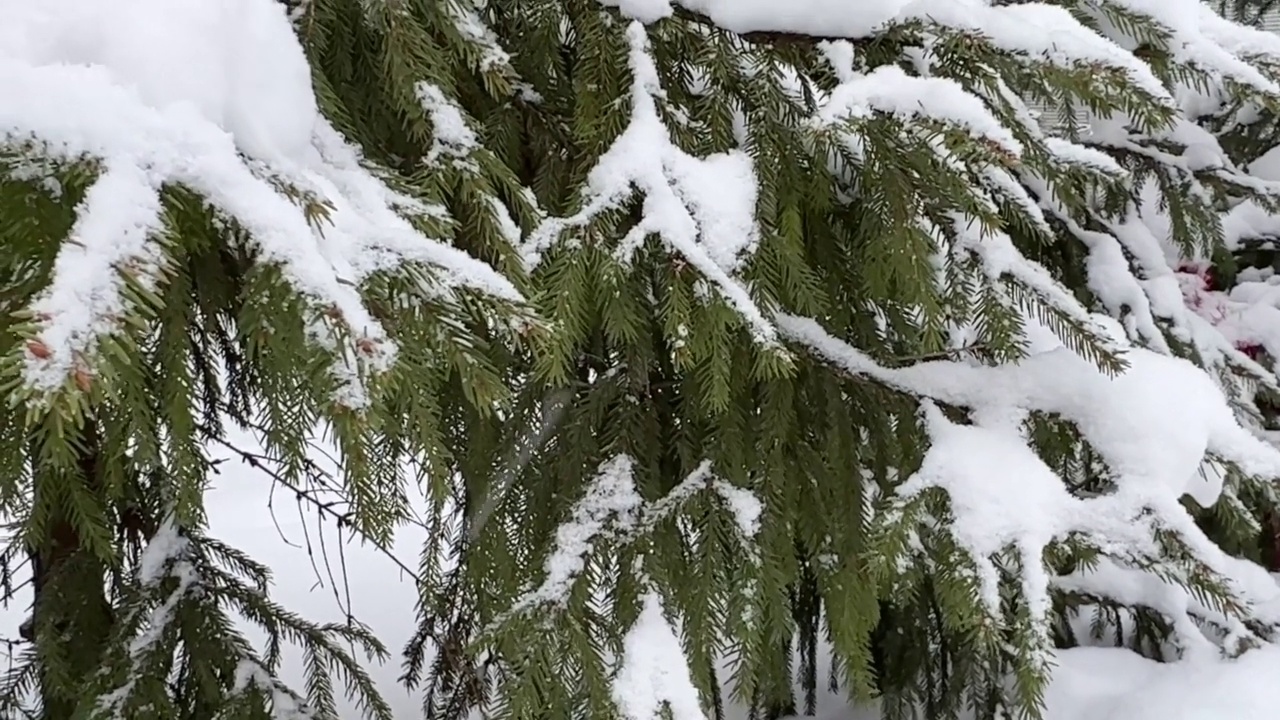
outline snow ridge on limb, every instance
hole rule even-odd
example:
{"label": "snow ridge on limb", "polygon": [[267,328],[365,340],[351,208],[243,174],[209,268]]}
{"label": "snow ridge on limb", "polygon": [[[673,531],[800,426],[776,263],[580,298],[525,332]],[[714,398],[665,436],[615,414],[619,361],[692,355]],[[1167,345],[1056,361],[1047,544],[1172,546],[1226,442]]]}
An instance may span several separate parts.
{"label": "snow ridge on limb", "polygon": [[584,226],[604,211],[615,210],[631,198],[633,185],[644,193],[644,218],[624,236],[616,253],[626,263],[648,236],[657,235],[711,282],[749,324],[760,343],[774,344],[776,333],[741,281],[731,276],[740,263],[740,256],[753,248],[758,231],[755,215],[757,181],[750,157],[740,151],[700,159],[691,156],[672,142],[658,111],[657,102],[662,93],[661,81],[649,53],[647,34],[638,21],[626,29],[632,78],[630,123],[599,161],[588,176],[584,208],[566,218],[549,218],[531,236],[523,249],[529,265],[536,266],[543,251],[566,231]]}
{"label": "snow ridge on limb", "polygon": [[[1002,618],[997,567],[992,560],[1010,547],[1023,554],[1024,586],[1039,631],[1048,643],[1050,588],[1072,586],[1105,596],[1110,590],[1086,572],[1060,582],[1038,571],[1048,545],[1068,541],[1094,546],[1116,567],[1153,575],[1147,586],[1161,589],[1150,597],[1116,597],[1119,601],[1167,610],[1171,605],[1158,596],[1172,592],[1184,605],[1180,615],[1172,616],[1182,648],[1195,652],[1213,645],[1201,632],[1187,634],[1193,619],[1215,621],[1230,631],[1233,652],[1250,641],[1271,640],[1280,623],[1279,591],[1261,568],[1229,558],[1200,530],[1178,500],[1188,495],[1204,508],[1216,503],[1223,489],[1221,474],[1200,472],[1211,456],[1233,463],[1251,475],[1280,478],[1280,451],[1242,427],[1224,396],[1201,367],[1132,346],[1126,350],[1127,370],[1119,376],[1109,376],[1064,348],[1042,350],[1012,365],[992,367],[952,361],[933,361],[898,369],[885,368],[826,332],[812,319],[779,317],[785,335],[852,376],[876,380],[923,399],[931,446],[918,472],[896,490],[897,498],[882,518],[881,532],[892,532],[928,488],[945,489],[954,518],[948,528],[975,563],[979,585],[992,618]],[[1025,424],[1032,413],[1049,413],[1072,422],[1112,472],[1113,493],[1080,499],[1067,490],[1072,482],[1051,469],[1028,445]],[[1225,593],[1213,610],[1205,609],[1190,583],[1198,572],[1217,577]],[[1169,532],[1190,552],[1191,561],[1180,567],[1162,559]],[[957,425],[933,405],[933,400],[969,411],[973,425]],[[1245,623],[1260,621],[1267,631],[1259,638]]]}
{"label": "snow ridge on limb", "polygon": [[[0,57],[0,83],[7,97],[25,98],[0,110],[0,127],[10,171],[34,159],[89,166],[95,175],[44,290],[29,308],[33,324],[25,353],[25,383],[37,392],[53,391],[73,375],[86,383],[101,339],[120,330],[132,315],[155,313],[158,292],[179,239],[165,235],[180,211],[162,197],[170,188],[186,188],[208,203],[223,224],[232,224],[248,233],[248,246],[263,262],[279,266],[286,281],[314,308],[321,338],[331,335],[351,352],[338,352],[339,365],[350,366],[340,402],[357,408],[369,403],[360,376],[384,371],[395,361],[396,347],[366,305],[359,289],[373,277],[415,263],[432,275],[425,292],[445,295],[458,288],[472,289],[513,304],[522,298],[510,281],[484,263],[422,232],[414,215],[443,216],[443,210],[408,198],[367,169],[360,153],[319,112],[308,63],[281,6],[266,0],[243,0],[214,7],[193,3],[129,2],[112,14],[81,0],[58,0],[35,7],[14,3]],[[199,41],[183,30],[202,28]]]}
{"label": "snow ridge on limb", "polygon": [[758,530],[758,519],[761,509],[759,500],[749,491],[738,488],[715,476],[710,461],[704,461],[678,485],[657,501],[647,503],[636,491],[631,458],[621,454],[602,465],[585,495],[574,507],[571,519],[558,527],[554,546],[544,563],[544,577],[535,589],[522,595],[514,604],[510,612],[515,615],[549,607],[563,608],[574,584],[581,578],[591,557],[601,552],[596,543],[625,544],[635,542],[656,524],[675,516],[694,495],[705,492],[718,499],[731,516],[743,540],[748,542]]}

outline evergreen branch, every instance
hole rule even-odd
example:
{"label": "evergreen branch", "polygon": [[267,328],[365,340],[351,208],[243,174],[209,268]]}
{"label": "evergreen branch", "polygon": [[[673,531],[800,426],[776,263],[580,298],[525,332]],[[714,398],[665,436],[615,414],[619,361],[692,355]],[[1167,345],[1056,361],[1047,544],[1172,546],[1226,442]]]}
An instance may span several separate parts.
{"label": "evergreen branch", "polygon": [[840,42],[865,43],[874,41],[875,37],[851,37],[836,35],[815,35],[803,33],[779,31],[755,31],[736,33],[726,30],[708,15],[678,5],[673,8],[675,18],[703,29],[729,34],[749,44],[773,46],[801,46],[807,48],[815,47],[820,43]]}
{"label": "evergreen branch", "polygon": [[7,716],[6,720],[18,716],[32,720],[37,720],[41,715],[38,708],[30,708],[25,706],[38,687],[40,667],[41,667],[35,647],[27,647],[21,653],[15,665],[12,641],[9,641],[9,650],[8,654],[9,666],[0,679],[0,712],[17,714],[14,716]]}
{"label": "evergreen branch", "polygon": [[477,541],[494,512],[500,507],[507,494],[536,454],[556,431],[564,419],[575,393],[571,386],[549,390],[540,403],[541,418],[536,426],[531,425],[513,442],[514,455],[503,464],[487,495],[471,519],[466,522],[464,536],[468,545]]}

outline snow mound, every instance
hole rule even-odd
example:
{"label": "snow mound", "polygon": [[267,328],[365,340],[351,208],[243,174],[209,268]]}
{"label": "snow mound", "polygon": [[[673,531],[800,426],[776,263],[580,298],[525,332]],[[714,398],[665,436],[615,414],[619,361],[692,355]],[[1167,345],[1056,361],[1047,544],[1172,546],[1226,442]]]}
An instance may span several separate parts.
{"label": "snow mound", "polygon": [[[1280,703],[1280,685],[1273,680],[1280,672],[1280,648],[1269,647],[1248,653],[1237,660],[1211,660],[1162,664],[1146,659],[1128,650],[1112,648],[1078,648],[1054,653],[1055,672],[1045,695],[1044,720],[1272,720]],[[850,708],[840,697],[819,684],[816,716],[793,716],[783,720],[879,720],[881,713],[877,707]],[[734,706],[726,715],[735,720],[748,717],[745,711]],[[972,714],[964,714],[961,720],[972,720]]]}
{"label": "snow mound", "polygon": [[1216,660],[1162,664],[1146,659],[1126,650],[1107,648],[1081,648],[1058,653],[1054,680],[1046,694],[1047,720],[1271,720],[1280,706],[1280,685],[1274,681],[1280,674],[1280,647],[1266,646],[1232,661]]}
{"label": "snow mound", "polygon": [[[305,157],[320,116],[310,82],[311,69],[281,5],[260,0],[127,0],[107,4],[88,0],[44,0],[38,3],[4,0],[0,5],[7,22],[0,29],[0,60],[30,67],[84,66],[100,70],[105,82],[133,92],[140,105],[156,109],[181,108],[228,132],[245,154],[262,160]],[[137,127],[131,138],[123,133],[108,137],[86,129],[84,135],[97,135],[102,153],[121,151],[120,143],[132,139],[137,153],[150,138]],[[50,125],[69,115],[76,116],[73,108],[48,105]],[[34,109],[10,108],[10,112],[19,111],[33,123]],[[104,109],[93,105],[85,111]]]}

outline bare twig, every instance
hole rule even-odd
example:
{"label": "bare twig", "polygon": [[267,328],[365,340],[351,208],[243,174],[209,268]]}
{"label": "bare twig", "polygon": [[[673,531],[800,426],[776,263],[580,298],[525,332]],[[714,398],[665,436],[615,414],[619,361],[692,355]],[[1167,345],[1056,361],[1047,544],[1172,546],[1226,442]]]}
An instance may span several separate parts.
{"label": "bare twig", "polygon": [[953,360],[959,356],[977,353],[987,349],[987,345],[983,343],[975,343],[958,348],[954,348],[935,352],[910,356],[896,357],[891,361],[897,366],[913,363],[929,362],[943,360]]}
{"label": "bare twig", "polygon": [[[328,575],[332,592],[336,603],[343,612],[349,624],[353,618],[353,609],[350,603],[349,582],[344,563],[340,574],[343,579],[342,584],[346,591],[347,601],[345,607],[342,597],[339,592],[339,584],[334,575],[328,549],[322,529],[319,533],[319,541],[323,563]],[[337,523],[337,529],[339,550],[341,551],[342,539],[342,534],[344,523]]]}
{"label": "bare twig", "polygon": [[[282,542],[291,547],[302,549],[301,545],[294,542],[287,537],[279,521],[275,508],[275,494],[277,487],[277,483],[273,483],[269,492],[267,505],[268,511],[278,536]],[[215,474],[221,474],[220,467],[225,461],[223,458],[210,463]],[[209,437],[215,437],[213,434],[205,433]]]}
{"label": "bare twig", "polygon": [[[296,492],[296,507],[300,522],[303,534],[303,539],[307,556],[312,568],[316,581],[311,590],[324,587],[324,582],[316,562],[315,555],[307,526],[306,517],[303,511],[303,499],[312,500],[310,495],[304,492]],[[323,528],[321,527],[320,532],[323,536]]]}
{"label": "bare twig", "polygon": [[[326,516],[341,524],[348,524],[347,515],[334,509],[335,502],[323,502],[306,490],[295,486],[277,470],[267,466],[269,459],[259,454],[248,451],[238,447],[224,438],[212,437],[215,442],[234,453],[249,466],[266,474],[276,483],[295,493],[299,502],[305,501],[314,506],[319,514]],[[361,536],[361,539],[368,542],[389,559],[405,574],[421,587],[423,582],[416,572],[393,554],[386,545],[371,538]]]}

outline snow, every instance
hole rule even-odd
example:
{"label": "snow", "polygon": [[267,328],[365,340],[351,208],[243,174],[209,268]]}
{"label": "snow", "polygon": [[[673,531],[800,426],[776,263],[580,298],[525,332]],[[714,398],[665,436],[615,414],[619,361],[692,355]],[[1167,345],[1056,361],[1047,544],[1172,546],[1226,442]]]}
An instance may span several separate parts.
{"label": "snow", "polygon": [[[35,4],[6,0],[0,4],[8,19],[0,33],[0,55],[5,61],[6,76],[25,67],[56,70],[59,65],[100,69],[118,88],[131,90],[139,105],[158,109],[181,106],[211,125],[226,129],[245,153],[255,158],[296,157],[305,152],[320,114],[310,86],[311,69],[299,43],[280,41],[293,31],[280,5],[259,0],[226,0],[222,2],[135,0],[106,6],[89,0],[51,0]],[[12,108],[29,119],[37,116],[27,108]],[[83,111],[103,110],[101,105],[93,105]],[[73,110],[62,106],[63,116]],[[89,92],[87,82],[80,90]]]}
{"label": "snow", "polygon": [[621,668],[613,684],[613,696],[621,714],[627,720],[661,720],[665,717],[661,711],[664,705],[670,709],[670,720],[705,720],[698,691],[692,681],[682,644],[675,630],[664,616],[660,597],[652,591],[644,594],[640,616],[624,638]]}
{"label": "snow", "polygon": [[[1171,34],[1169,45],[1174,59],[1193,62],[1201,69],[1214,74],[1219,78],[1227,78],[1265,93],[1280,94],[1280,87],[1249,63],[1239,58],[1235,53],[1243,52],[1274,51],[1278,44],[1273,40],[1261,40],[1270,33],[1242,27],[1224,20],[1203,0],[1106,0],[1109,4],[1149,17],[1156,18]],[[1221,45],[1224,41],[1232,45],[1231,51]]]}
{"label": "snow", "polygon": [[1046,695],[1047,714],[1045,720],[1247,720],[1262,720],[1273,717],[1280,700],[1280,687],[1274,680],[1280,670],[1280,648],[1268,647],[1248,654],[1235,661],[1209,660],[1183,663],[1159,664],[1123,650],[1095,648],[1080,648],[1059,654],[1056,678]]}
{"label": "snow", "polygon": [[1056,158],[1066,163],[1090,168],[1103,174],[1115,176],[1123,176],[1127,174],[1119,164],[1110,155],[1095,149],[1059,138],[1047,137],[1044,141],[1047,148]]}
{"label": "snow", "polygon": [[558,526],[554,546],[544,565],[544,578],[538,587],[517,599],[505,617],[547,606],[563,606],[574,583],[585,569],[587,557],[601,540],[624,541],[633,539],[637,532],[678,511],[683,503],[696,493],[708,489],[721,499],[744,540],[750,540],[758,531],[763,505],[751,491],[735,486],[713,475],[710,461],[704,461],[663,497],[648,503],[638,494],[633,474],[635,460],[625,455],[618,455],[600,466],[581,499],[575,505],[568,520]]}
{"label": "snow", "polygon": [[670,15],[676,6],[701,15],[722,28],[736,32],[782,32],[825,38],[855,39],[869,36],[890,25],[918,21],[960,31],[980,31],[998,48],[1068,67],[1079,62],[1094,62],[1117,67],[1154,98],[1168,99],[1168,93],[1147,66],[1127,51],[1083,26],[1064,8],[1041,3],[993,7],[988,0],[863,0],[852,4],[846,0],[793,0],[781,4],[771,0],[673,0],[626,0],[606,0],[601,4],[616,7],[641,22],[652,22]]}
{"label": "snow", "polygon": [[139,623],[141,630],[129,643],[129,664],[134,670],[128,673],[124,682],[117,688],[100,696],[96,710],[100,712],[109,712],[112,720],[124,720],[126,704],[135,688],[137,679],[145,673],[141,669],[149,664],[149,655],[162,641],[179,603],[196,588],[198,577],[187,557],[189,543],[180,533],[174,517],[171,513],[162,522],[155,535],[144,549],[138,570],[139,582],[145,590],[155,590],[163,579],[172,578],[177,580],[172,591],[147,614],[145,622]]}
{"label": "snow", "polygon": [[307,711],[306,706],[301,698],[282,687],[260,663],[245,659],[237,664],[234,677],[233,693],[242,693],[254,687],[267,692],[271,705],[271,720],[313,720],[315,713]]}
{"label": "snow", "polygon": [[443,9],[446,15],[451,16],[455,28],[461,35],[481,50],[478,68],[481,72],[503,71],[509,69],[511,59],[508,53],[503,49],[493,31],[481,20],[472,7],[461,3],[447,3]]}
{"label": "snow", "polygon": [[597,162],[588,175],[584,208],[567,218],[548,218],[527,240],[522,252],[530,268],[537,265],[546,249],[568,230],[582,227],[602,213],[621,208],[633,195],[633,186],[644,192],[643,219],[619,242],[618,259],[626,263],[650,235],[655,235],[699,271],[744,319],[759,342],[770,346],[776,342],[776,331],[752,297],[745,283],[733,276],[741,256],[749,253],[758,240],[759,230],[755,215],[758,184],[750,157],[740,150],[698,159],[686,153],[674,144],[657,110],[662,93],[658,71],[649,52],[647,33],[638,21],[626,28],[633,82],[630,93],[631,115],[629,126]]}
{"label": "snow", "polygon": [[[1053,679],[1046,690],[1044,720],[1271,720],[1280,701],[1280,686],[1273,681],[1280,669],[1280,649],[1270,647],[1231,661],[1216,659],[1158,664],[1125,649],[1085,647],[1053,652],[1051,662],[1055,666]],[[814,720],[882,720],[879,706],[849,707],[844,699],[819,682]],[[746,720],[746,709],[739,705],[726,705],[726,719]],[[824,678],[830,670],[821,645],[818,654],[817,678]],[[975,720],[972,712],[962,712],[959,720]],[[803,720],[801,716],[785,716],[780,720]]]}
{"label": "snow", "polygon": [[951,79],[910,77],[898,66],[884,66],[864,75],[860,75],[839,84],[813,119],[818,126],[828,126],[853,118],[869,117],[875,111],[907,118],[922,116],[937,119],[966,130],[977,139],[988,140],[1013,157],[1022,155],[1022,146],[1005,126],[993,116],[982,100]]}
{"label": "snow", "polygon": [[[27,354],[27,384],[48,391],[62,384],[129,313],[121,272],[145,287],[156,282],[166,260],[156,242],[163,219],[158,195],[164,186],[181,184],[197,192],[247,230],[266,261],[280,264],[289,283],[355,333],[361,371],[378,372],[394,362],[397,349],[360,300],[356,286],[371,274],[413,261],[435,267],[440,276],[438,292],[465,286],[509,300],[521,299],[515,287],[495,270],[447,244],[423,236],[403,215],[442,212],[395,193],[363,166],[360,154],[319,115],[306,58],[281,5],[271,0],[131,0],[106,6],[92,0],[51,0],[39,3],[1,0],[6,19],[0,30],[0,95],[23,100],[0,105],[0,136],[9,142],[34,142],[47,156],[65,160],[98,159],[104,169],[80,207],[74,237],[61,246],[52,283],[32,308],[42,325]],[[323,227],[312,224],[303,207],[276,191],[273,181],[282,181],[331,205]],[[361,387],[347,383],[340,401],[358,407],[367,401]]]}
{"label": "snow", "polygon": [[1191,496],[1204,506],[1213,503],[1221,489],[1218,483],[1202,479],[1197,471],[1207,451],[1238,463],[1248,472],[1270,477],[1280,476],[1280,452],[1240,426],[1222,393],[1205,372],[1187,361],[1130,346],[1125,353],[1128,370],[1113,378],[1065,348],[1042,351],[1015,363],[991,368],[950,361],[927,362],[901,369],[881,368],[853,348],[830,336],[810,319],[782,315],[779,322],[785,333],[848,372],[872,377],[923,397],[974,409],[977,416],[1006,417],[1036,410],[1056,414],[1073,422],[1117,475],[1121,491],[1146,498]]}
{"label": "snow", "polygon": [[417,84],[417,92],[420,101],[427,112],[433,127],[433,143],[426,159],[428,165],[434,164],[441,156],[460,158],[466,157],[479,146],[478,138],[468,124],[460,108],[445,96],[439,87],[424,81]]}
{"label": "snow", "polygon": [[165,577],[171,563],[181,556],[187,549],[187,541],[180,533],[173,516],[165,518],[144,550],[139,560],[138,580],[145,587],[153,587]]}
{"label": "snow", "polygon": [[[1043,548],[1075,520],[1080,512],[1065,512],[1083,503],[1070,495],[1059,478],[1021,441],[1009,435],[978,426],[952,424],[932,403],[925,403],[924,410],[931,446],[920,468],[897,492],[907,498],[933,485],[947,491],[955,518],[954,533],[979,568],[983,599],[992,615],[999,615],[1000,599],[996,569],[989,558],[1013,544],[1023,550],[1023,568],[1041,568]],[[1036,622],[1043,621],[1048,611],[1047,581],[1028,589],[1029,604]]]}
{"label": "snow", "polygon": [[577,503],[569,520],[557,528],[555,547],[545,564],[545,577],[538,589],[515,602],[512,612],[520,612],[538,605],[564,603],[575,579],[580,575],[585,567],[586,557],[592,550],[594,542],[605,530],[607,522],[612,519],[623,529],[634,526],[640,509],[645,504],[635,489],[632,458],[620,455],[602,465],[582,500]]}
{"label": "snow", "polygon": [[712,483],[712,488],[716,493],[728,506],[739,531],[743,538],[753,538],[759,532],[761,515],[765,509],[756,495],[747,490],[740,488],[720,479],[715,479]]}
{"label": "snow", "polygon": [[626,16],[646,24],[650,24],[671,16],[674,10],[669,0],[600,0],[601,4],[607,7],[616,7]]}
{"label": "snow", "polygon": [[[930,443],[920,469],[895,491],[899,509],[927,488],[942,488],[950,499],[953,518],[947,529],[975,564],[982,597],[993,618],[1001,618],[996,555],[1011,547],[1021,558],[1023,591],[1042,633],[1046,636],[1051,580],[1043,569],[1042,554],[1048,544],[1076,532],[1111,556],[1128,559],[1157,555],[1149,512],[1184,541],[1195,560],[1226,578],[1229,587],[1265,619],[1277,618],[1277,588],[1259,567],[1228,557],[1199,530],[1179,500],[1186,495],[1205,508],[1216,502],[1223,489],[1222,473],[1201,471],[1211,454],[1262,477],[1280,477],[1280,451],[1241,426],[1223,394],[1207,373],[1189,362],[1136,347],[1123,347],[1127,369],[1113,377],[1065,348],[1042,329],[1023,360],[993,367],[943,359],[895,369],[886,368],[829,334],[811,319],[782,315],[777,320],[782,333],[849,375],[868,377],[921,398]],[[1029,446],[1021,427],[1033,410],[1069,420],[1106,463],[1116,492],[1085,499],[1077,498]],[[1098,594],[1127,602],[1142,601],[1169,613],[1182,648],[1192,657],[1211,653],[1209,643],[1187,615],[1210,616],[1226,629],[1228,645],[1244,642],[1255,636],[1235,618],[1204,610],[1184,589],[1161,581],[1144,585],[1146,592],[1123,595],[1132,582],[1115,583],[1096,571],[1076,579]],[[934,401],[969,410],[972,424],[959,426],[931,405]],[[1106,318],[1098,319],[1122,343],[1123,331]]]}

